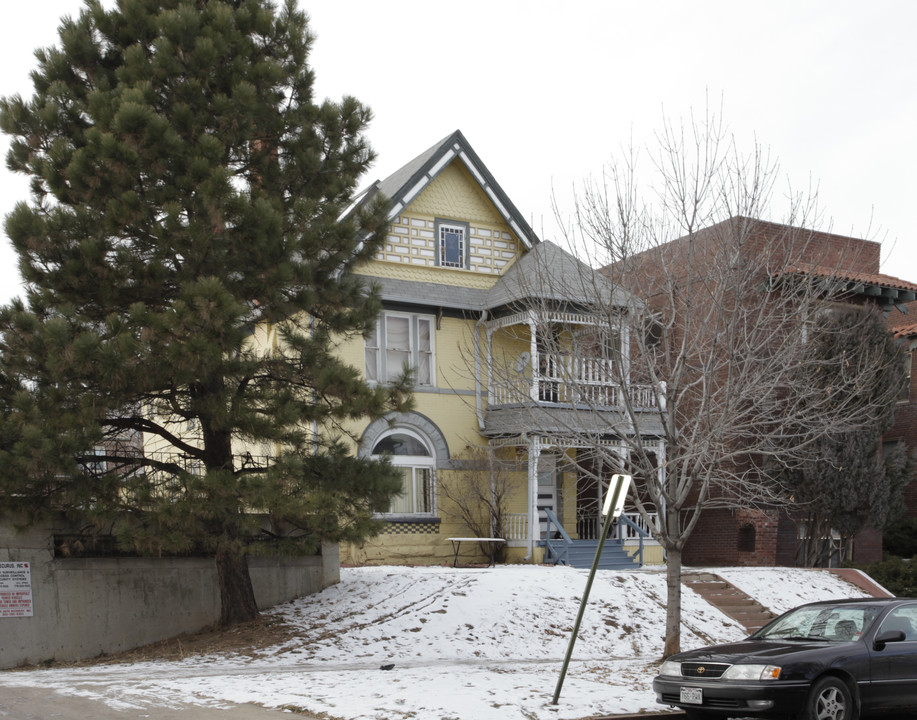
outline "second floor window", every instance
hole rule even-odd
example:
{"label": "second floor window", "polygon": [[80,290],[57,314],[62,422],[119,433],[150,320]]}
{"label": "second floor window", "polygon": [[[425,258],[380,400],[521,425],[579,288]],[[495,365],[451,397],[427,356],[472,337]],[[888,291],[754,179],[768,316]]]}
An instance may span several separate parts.
{"label": "second floor window", "polygon": [[434,318],[430,316],[385,312],[377,321],[374,331],[365,341],[365,372],[367,381],[375,383],[392,381],[402,374],[406,367],[414,370],[415,382],[417,386],[433,386],[435,377],[434,354]]}

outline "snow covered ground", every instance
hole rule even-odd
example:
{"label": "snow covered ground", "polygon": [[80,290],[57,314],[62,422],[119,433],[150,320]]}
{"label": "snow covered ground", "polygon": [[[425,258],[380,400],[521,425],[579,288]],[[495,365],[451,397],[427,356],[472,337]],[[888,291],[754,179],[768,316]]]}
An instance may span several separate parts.
{"label": "snow covered ground", "polygon": [[[256,657],[213,655],[169,662],[1,673],[0,686],[39,686],[104,701],[115,707],[144,709],[189,703],[217,707],[240,702],[346,720],[450,720],[562,720],[664,709],[656,703],[650,685],[663,646],[666,580],[661,567],[628,572],[598,571],[558,704],[550,704],[589,572],[562,567],[504,566],[488,569],[379,567],[343,569],[339,585],[269,611],[300,629],[297,637]],[[865,593],[826,571],[781,568],[765,569],[716,568],[716,572],[777,613],[811,600],[861,596]],[[740,626],[684,588],[682,648],[737,639],[746,634]]]}

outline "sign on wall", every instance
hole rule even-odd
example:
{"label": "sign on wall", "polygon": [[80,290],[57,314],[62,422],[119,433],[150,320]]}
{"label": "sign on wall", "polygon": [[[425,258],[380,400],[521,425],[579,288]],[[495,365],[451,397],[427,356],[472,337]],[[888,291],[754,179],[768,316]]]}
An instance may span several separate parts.
{"label": "sign on wall", "polygon": [[33,611],[30,562],[0,562],[0,617],[32,617]]}

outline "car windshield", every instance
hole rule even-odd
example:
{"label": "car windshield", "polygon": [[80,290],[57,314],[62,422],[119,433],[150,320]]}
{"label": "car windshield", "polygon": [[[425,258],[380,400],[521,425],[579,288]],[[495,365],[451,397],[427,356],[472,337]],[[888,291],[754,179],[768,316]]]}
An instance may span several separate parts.
{"label": "car windshield", "polygon": [[804,606],[787,613],[752,635],[753,639],[846,642],[857,639],[867,630],[879,613],[879,607],[861,604],[838,604],[834,605]]}

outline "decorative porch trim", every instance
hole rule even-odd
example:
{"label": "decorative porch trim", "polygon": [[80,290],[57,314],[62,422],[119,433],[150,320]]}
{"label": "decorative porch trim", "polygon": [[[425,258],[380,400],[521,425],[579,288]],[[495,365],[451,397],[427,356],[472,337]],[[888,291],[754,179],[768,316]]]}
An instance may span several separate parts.
{"label": "decorative porch trim", "polygon": [[[590,438],[587,442],[580,439],[559,437],[547,434],[538,436],[541,448],[552,447],[567,449],[589,448],[597,446],[606,447],[622,447],[621,437],[602,437]],[[487,442],[491,448],[519,447],[528,447],[529,437],[518,435],[513,437],[492,438]]]}
{"label": "decorative porch trim", "polygon": [[555,324],[589,326],[606,326],[608,322],[601,318],[597,319],[594,313],[581,313],[571,312],[527,310],[513,313],[487,321],[485,325],[487,331],[491,332],[515,325],[526,324]]}

